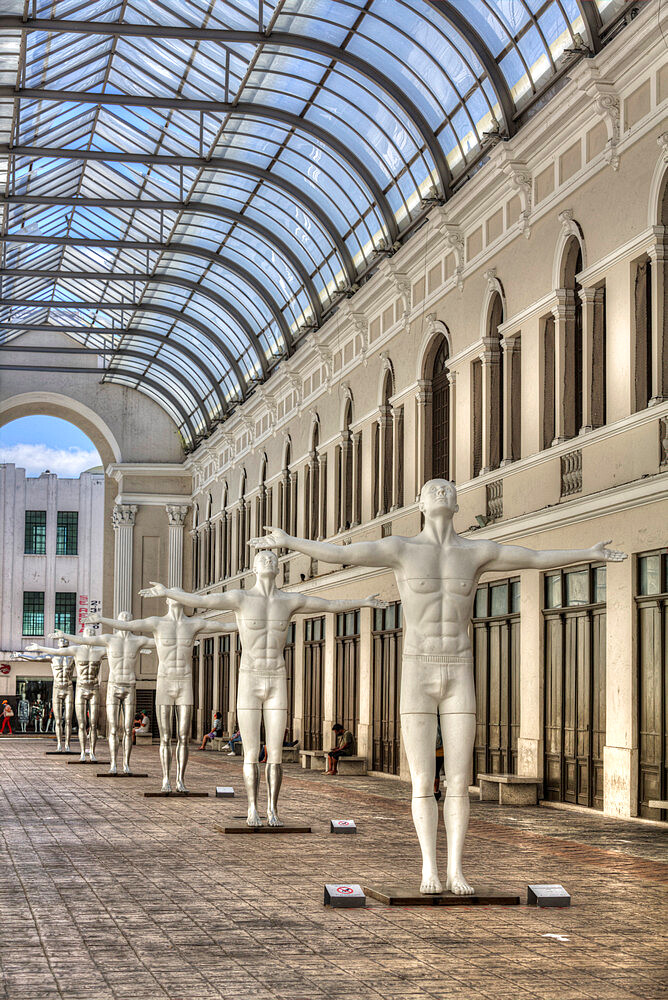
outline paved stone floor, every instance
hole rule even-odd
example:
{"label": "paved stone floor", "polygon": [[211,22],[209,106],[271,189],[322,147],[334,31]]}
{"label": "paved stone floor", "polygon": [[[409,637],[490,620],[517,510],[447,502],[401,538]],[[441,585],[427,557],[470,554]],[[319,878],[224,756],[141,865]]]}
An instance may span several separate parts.
{"label": "paved stone floor", "polygon": [[[186,998],[192,1000],[322,1000],[493,998],[497,1000],[648,1000],[668,996],[668,831],[659,825],[618,822],[594,814],[541,808],[513,809],[473,801],[466,870],[475,886],[525,892],[528,882],[562,882],[574,897],[571,909],[538,910],[531,907],[389,908],[373,901],[365,910],[333,910],[322,907],[324,882],[419,883],[418,850],[411,822],[408,786],[390,779],[348,777],[333,779],[287,765],[281,799],[283,820],[312,825],[312,835],[224,836],[218,828],[244,814],[240,761],[217,753],[192,753],[188,773],[190,789],[215,792],[215,784],[234,784],[238,799],[145,799],[142,793],[159,785],[158,747],[140,747],[133,753],[133,765],[151,777],[126,782],[95,778],[97,768],[70,766],[62,758],[45,757],[46,740],[1,739],[0,746],[0,994],[2,1000]],[[358,836],[329,835],[329,818],[355,818]]]}

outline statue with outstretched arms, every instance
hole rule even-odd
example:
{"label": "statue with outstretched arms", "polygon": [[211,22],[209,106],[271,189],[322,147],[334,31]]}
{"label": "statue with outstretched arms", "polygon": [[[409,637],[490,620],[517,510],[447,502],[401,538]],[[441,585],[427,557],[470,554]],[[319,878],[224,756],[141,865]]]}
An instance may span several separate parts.
{"label": "statue with outstretched arms", "polygon": [[[119,742],[119,725],[121,708],[123,712],[123,773],[130,774],[130,758],[132,746],[132,731],[135,714],[137,674],[140,654],[155,648],[155,639],[143,636],[136,636],[124,630],[117,630],[112,634],[95,635],[87,628],[83,635],[69,635],[57,629],[49,638],[62,638],[73,645],[83,645],[105,649],[109,665],[109,675],[107,687],[106,705],[111,774],[117,774],[117,754]],[[118,620],[126,622],[132,618],[129,612],[121,612]]]}
{"label": "statue with outstretched arms", "polygon": [[[74,695],[73,687],[74,665],[73,653],[66,640],[59,640],[56,649],[32,643],[27,646],[25,652],[13,652],[10,659],[22,659],[40,661],[50,659],[53,678],[53,688],[52,703],[58,752],[70,752]],[[63,709],[65,713],[65,742],[63,747]],[[40,653],[31,657],[28,652]]]}
{"label": "statue with outstretched arms", "polygon": [[469,816],[468,775],[474,743],[476,716],[472,649],[468,632],[478,580],[484,571],[511,572],[526,568],[547,570],[585,561],[621,561],[626,554],[608,549],[605,541],[586,549],[537,551],[516,545],[500,544],[490,540],[460,537],[454,529],[453,518],[458,509],[455,484],[439,479],[427,482],[421,490],[419,507],[424,516],[424,529],[414,537],[389,536],[375,541],[353,543],[342,549],[339,545],[296,538],[279,529],[267,526],[267,537],[249,542],[257,548],[289,547],[318,560],[366,567],[385,567],[394,571],[402,604],[405,627],[400,699],[401,728],[412,779],[412,813],[423,859],[421,893],[442,892],[436,864],[437,806],[433,793],[435,739],[439,715],[443,737],[447,791],[443,809],[448,845],[446,888],[459,895],[474,893],[462,872],[462,857]]}
{"label": "statue with outstretched arms", "polygon": [[[158,665],[156,689],[156,710],[160,735],[160,757],[163,776],[162,792],[171,792],[170,774],[172,755],[171,738],[173,715],[177,716],[176,792],[187,792],[184,779],[188,758],[188,746],[194,702],[192,667],[192,650],[196,636],[217,635],[231,629],[203,618],[185,616],[181,605],[175,601],[167,600],[168,609],[165,615],[133,620],[105,618],[96,612],[88,616],[87,623],[99,623],[119,631],[142,635],[153,635],[158,656]],[[143,640],[140,645],[145,646],[147,641]]]}
{"label": "statue with outstretched arms", "polygon": [[276,585],[279,561],[273,552],[256,553],[253,566],[257,581],[251,589],[233,590],[218,594],[198,595],[156,584],[139,593],[146,597],[163,596],[187,606],[235,612],[242,648],[237,694],[237,715],[244,751],[243,773],[248,799],[248,826],[261,826],[257,805],[259,782],[259,759],[261,723],[264,716],[267,756],[266,774],[268,793],[267,819],[270,826],[280,826],[277,805],[282,778],[282,748],[287,716],[287,682],[284,652],[290,620],[297,613],[317,613],[349,611],[362,606],[381,608],[388,606],[374,595],[363,600],[331,601],[295,592],[282,591]]}
{"label": "statue with outstretched arms", "polygon": [[[99,712],[101,662],[106,654],[103,649],[97,649],[90,645],[79,644],[78,638],[93,638],[95,634],[92,628],[86,626],[82,637],[71,637],[76,640],[68,645],[68,639],[59,633],[51,636],[65,642],[61,655],[73,656],[77,682],[75,703],[77,719],[81,762],[86,760],[86,734],[87,716],[90,724],[89,733],[90,744],[89,757],[91,762],[96,762],[97,729]],[[27,648],[55,653],[60,651],[35,644]],[[56,731],[58,732],[58,716],[55,703],[55,681],[54,683],[54,715],[56,719]],[[71,731],[71,709],[69,715],[69,726]],[[66,749],[69,749],[69,741],[66,737]],[[68,723],[66,701],[66,728]]]}

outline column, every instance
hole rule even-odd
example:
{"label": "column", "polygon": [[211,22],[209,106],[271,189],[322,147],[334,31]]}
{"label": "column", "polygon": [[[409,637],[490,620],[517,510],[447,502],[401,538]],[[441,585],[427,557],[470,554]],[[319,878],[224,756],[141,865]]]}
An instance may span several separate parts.
{"label": "column", "polygon": [[318,540],[322,540],[328,536],[327,513],[327,453],[320,453],[318,457],[318,495],[317,499],[318,507]]}
{"label": "column", "polygon": [[402,443],[403,435],[403,406],[392,406],[392,468],[393,472],[391,486],[391,511],[400,508],[403,494],[402,483],[404,468]]}
{"label": "column", "polygon": [[418,391],[415,396],[417,418],[416,423],[415,452],[415,497],[419,497],[420,492],[426,480],[427,472],[425,461],[428,445],[427,441],[428,421],[428,409],[431,405],[432,399],[431,380],[418,380]]}
{"label": "column", "polygon": [[579,294],[582,304],[582,426],[578,429],[581,434],[590,431],[594,427],[592,411],[594,352],[594,329],[597,292],[596,288],[581,288]]}
{"label": "column", "polygon": [[378,508],[374,515],[377,516],[386,513],[385,490],[386,475],[387,443],[391,419],[389,406],[383,405],[380,409],[380,414],[378,420],[379,429],[378,434]]}
{"label": "column", "polygon": [[618,563],[606,563],[606,743],[604,749],[604,814],[624,817],[637,815],[638,750],[637,712],[638,708],[638,691],[634,634],[635,628],[633,575],[634,559]]}
{"label": "column", "polygon": [[456,410],[456,394],[457,372],[449,369],[447,374],[449,385],[449,435],[448,452],[449,478],[452,482],[456,482],[457,463],[456,461],[457,439]]}
{"label": "column", "polygon": [[494,466],[492,452],[492,421],[495,417],[495,401],[494,384],[498,377],[499,355],[497,351],[493,350],[491,344],[486,343],[486,347],[479,355],[482,366],[482,398],[481,402],[482,442],[481,474],[488,473]]}
{"label": "column", "polygon": [[[346,516],[347,510],[348,482],[348,474],[349,458],[352,447],[351,436],[349,431],[344,431],[341,436],[340,452],[341,456],[340,499],[340,507],[338,515],[338,532],[345,531],[347,520]],[[354,518],[351,513],[351,522]]]}
{"label": "column", "polygon": [[360,473],[360,457],[362,445],[362,430],[352,433],[352,526],[357,526],[361,520],[362,503],[361,484],[359,481]]}
{"label": "column", "polygon": [[513,446],[513,377],[517,348],[519,341],[519,332],[509,337],[502,338],[501,343],[503,354],[503,384],[502,388],[503,398],[503,427],[502,458],[501,465],[507,465],[514,461]]}
{"label": "column", "polygon": [[571,428],[567,427],[568,405],[569,401],[568,392],[572,393],[574,386],[573,373],[569,372],[568,344],[573,334],[575,312],[572,291],[565,289],[561,289],[556,291],[557,303],[552,310],[555,320],[554,396],[555,400],[555,437],[552,443],[557,445],[571,436]]}
{"label": "column", "polygon": [[303,738],[304,694],[304,617],[297,617],[295,621],[295,636],[293,670],[294,709],[295,713],[293,720],[293,738],[301,742]]}
{"label": "column", "polygon": [[212,702],[214,711],[220,711],[226,714],[226,706],[221,706],[220,701],[222,694],[220,690],[220,663],[221,659],[220,648],[220,637],[217,635],[213,637],[213,666],[212,689]]}
{"label": "column", "polygon": [[336,670],[336,614],[328,612],[325,616],[325,639],[323,685],[323,749],[328,750],[333,744],[331,729],[335,721],[335,708]]}
{"label": "column", "polygon": [[133,533],[138,505],[130,504],[115,504],[112,517],[115,537],[114,566],[114,616],[117,617],[120,612],[125,611],[132,612],[133,604]]}
{"label": "column", "polygon": [[359,719],[357,735],[357,754],[366,757],[368,768],[372,764],[373,734],[373,640],[372,635],[373,609],[364,607],[360,609],[360,631],[358,684],[359,698]]}
{"label": "column", "polygon": [[666,227],[655,227],[656,241],[649,251],[651,263],[651,299],[652,361],[652,394],[649,405],[655,405],[668,399],[668,308],[665,303],[668,292],[666,285],[666,274],[668,255],[666,244]]}
{"label": "column", "polygon": [[288,522],[289,496],[290,484],[290,475],[288,470],[284,468],[281,479],[281,488],[280,519],[279,524],[286,532],[291,533],[291,526]]}
{"label": "column", "polygon": [[544,669],[542,602],[542,574],[534,570],[528,570],[521,573],[520,592],[520,646],[522,653],[520,679],[520,725],[518,743],[518,775],[542,779],[544,755],[543,712],[543,691]]}
{"label": "column", "polygon": [[188,505],[167,505],[165,509],[167,514],[169,527],[168,558],[168,570],[167,587],[179,587],[183,587],[183,560],[184,526],[185,519],[188,509]]}

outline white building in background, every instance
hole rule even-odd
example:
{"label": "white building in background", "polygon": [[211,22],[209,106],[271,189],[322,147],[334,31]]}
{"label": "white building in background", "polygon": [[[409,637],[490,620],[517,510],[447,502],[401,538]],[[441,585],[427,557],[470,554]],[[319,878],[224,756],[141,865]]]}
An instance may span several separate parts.
{"label": "white building in background", "polygon": [[47,471],[35,478],[27,477],[24,469],[6,463],[0,466],[0,568],[1,575],[0,630],[0,695],[18,698],[23,694],[33,705],[38,694],[46,705],[50,702],[51,672],[49,661],[9,660],[9,653],[24,650],[30,642],[51,644],[48,636],[56,627],[68,632],[81,632],[86,615],[92,610],[101,610],[103,557],[104,473],[96,469],[84,472],[76,479],[65,479]]}

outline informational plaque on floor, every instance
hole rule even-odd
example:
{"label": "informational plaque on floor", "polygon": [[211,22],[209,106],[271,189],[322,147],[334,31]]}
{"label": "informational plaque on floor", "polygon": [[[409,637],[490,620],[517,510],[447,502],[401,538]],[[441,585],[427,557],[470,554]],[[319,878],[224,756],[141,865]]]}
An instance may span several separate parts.
{"label": "informational plaque on floor", "polygon": [[358,831],[354,820],[347,820],[330,820],[330,832],[335,833],[350,834],[354,834]]}
{"label": "informational plaque on floor", "polygon": [[528,905],[535,905],[541,907],[566,907],[570,906],[571,900],[571,896],[561,884],[534,884],[527,887],[527,901]]}
{"label": "informational plaque on floor", "polygon": [[366,906],[366,897],[365,892],[359,884],[341,883],[339,884],[325,884],[324,889],[324,905],[336,908],[357,908]]}
{"label": "informational plaque on floor", "polygon": [[216,786],[216,797],[223,798],[230,798],[234,797],[234,788],[230,786]]}

